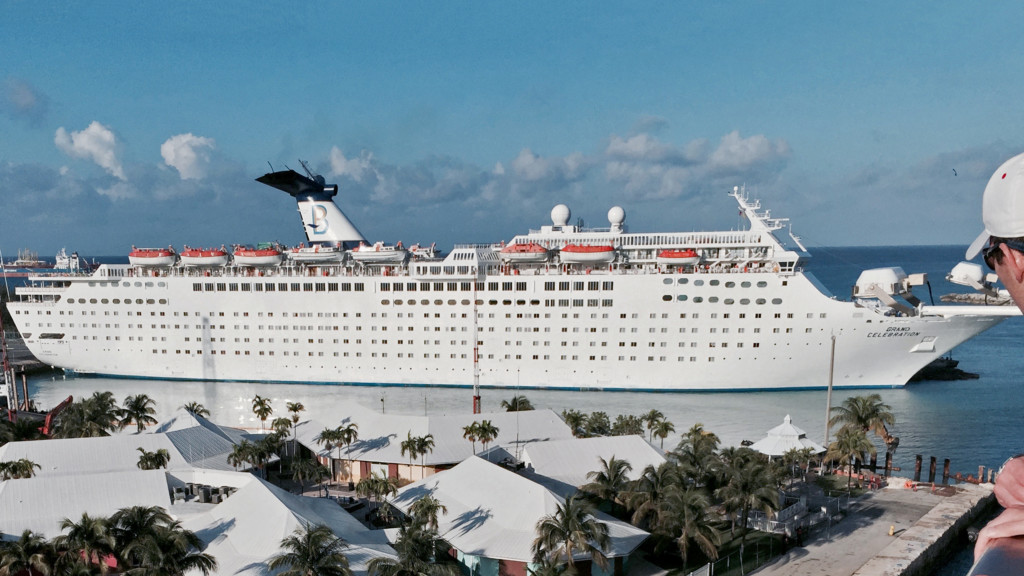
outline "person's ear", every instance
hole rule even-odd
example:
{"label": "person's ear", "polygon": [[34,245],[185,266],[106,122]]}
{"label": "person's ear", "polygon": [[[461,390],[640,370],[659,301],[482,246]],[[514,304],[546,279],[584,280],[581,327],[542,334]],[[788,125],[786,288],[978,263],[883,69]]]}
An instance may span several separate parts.
{"label": "person's ear", "polygon": [[1024,284],[1024,253],[1010,248],[1005,244],[1001,244],[1000,248],[1004,256],[1003,260],[1012,276],[1017,283]]}

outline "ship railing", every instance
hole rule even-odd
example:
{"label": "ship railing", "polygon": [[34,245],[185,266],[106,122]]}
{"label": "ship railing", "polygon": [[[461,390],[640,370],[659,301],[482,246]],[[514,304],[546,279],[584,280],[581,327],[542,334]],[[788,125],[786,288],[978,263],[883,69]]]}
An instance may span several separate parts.
{"label": "ship railing", "polygon": [[43,295],[52,294],[65,291],[67,287],[61,286],[48,286],[44,287],[32,286],[20,286],[15,288],[18,295]]}

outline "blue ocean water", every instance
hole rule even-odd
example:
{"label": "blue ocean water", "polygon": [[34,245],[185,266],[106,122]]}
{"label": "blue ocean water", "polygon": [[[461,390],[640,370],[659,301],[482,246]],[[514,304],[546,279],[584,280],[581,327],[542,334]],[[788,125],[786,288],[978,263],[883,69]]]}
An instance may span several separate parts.
{"label": "blue ocean water", "polygon": [[[1024,322],[1015,317],[953,350],[962,369],[981,375],[977,380],[915,383],[899,389],[876,390],[897,416],[892,432],[902,440],[894,464],[912,471],[915,454],[938,459],[940,471],[944,457],[951,459],[953,472],[976,473],[979,465],[998,466],[1009,456],[1024,451],[1024,388],[1020,385],[1024,370]],[[419,414],[463,413],[471,411],[471,392],[466,389],[408,387],[383,387],[191,382],[96,378],[63,379],[46,376],[30,380],[30,391],[41,406],[53,406],[69,395],[84,396],[96,390],[111,390],[118,398],[143,392],[157,400],[158,417],[166,417],[185,402],[198,401],[210,409],[215,420],[228,425],[259,428],[259,423],[251,412],[251,399],[256,393],[272,399],[275,414],[285,412],[285,402],[301,401],[307,408],[306,416],[331,424],[344,406],[353,402],[394,413]],[[826,391],[807,391],[738,393],[696,393],[560,392],[531,390],[524,392],[536,406],[561,411],[570,407],[588,412],[602,410],[610,414],[641,414],[654,407],[662,411],[679,432],[665,440],[665,448],[674,447],[679,434],[698,422],[719,435],[725,445],[737,445],[743,440],[758,440],[787,415],[813,439],[822,443],[826,413]],[[963,256],[964,247],[946,246],[910,247],[869,247],[815,248],[809,268],[839,299],[849,299],[851,288],[861,270],[884,266],[900,266],[909,273],[926,272],[930,276],[931,296],[926,286],[914,290],[926,303],[932,295],[936,304],[943,293],[970,291],[945,281],[945,275]],[[516,390],[483,390],[483,410],[498,410],[501,400],[510,398]],[[841,391],[833,393],[833,406],[849,396],[867,392]]]}

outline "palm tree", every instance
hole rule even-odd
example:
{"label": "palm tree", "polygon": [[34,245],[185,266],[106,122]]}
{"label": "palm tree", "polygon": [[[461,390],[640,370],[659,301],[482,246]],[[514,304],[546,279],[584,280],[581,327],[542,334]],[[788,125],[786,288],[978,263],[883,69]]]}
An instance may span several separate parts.
{"label": "palm tree", "polygon": [[107,436],[118,427],[121,412],[112,393],[108,391],[102,392],[97,391],[90,397],[71,404],[58,416],[53,437],[58,438],[73,438]]}
{"label": "palm tree", "polygon": [[427,435],[416,438],[416,450],[420,457],[421,461],[421,479],[425,477],[425,455],[428,453],[432,453],[435,443],[433,435],[428,433]]}
{"label": "palm tree", "polygon": [[4,543],[0,551],[0,576],[11,576],[22,573],[47,575],[52,573],[56,559],[56,555],[52,545],[42,535],[26,529],[16,541]]}
{"label": "palm tree", "polygon": [[251,466],[254,462],[254,446],[249,440],[242,440],[241,444],[236,444],[227,458],[228,463],[236,469],[241,466],[248,464]]}
{"label": "palm tree", "polygon": [[191,401],[183,405],[184,409],[195,416],[199,416],[201,417],[208,418],[210,414],[209,410],[205,408],[202,404],[195,401]]}
{"label": "palm tree", "polygon": [[461,572],[453,562],[438,562],[434,560],[441,555],[436,554],[440,541],[435,531],[421,522],[415,522],[401,527],[394,547],[398,554],[398,558],[382,557],[372,558],[368,564],[368,576],[458,576]]}
{"label": "palm tree", "polygon": [[295,428],[299,422],[300,418],[300,413],[306,409],[301,402],[287,402],[286,407],[291,414],[292,428],[293,439],[292,437],[292,451],[294,455],[295,445],[297,439]]}
{"label": "palm tree", "polygon": [[305,483],[308,479],[317,482],[321,481],[331,474],[324,465],[317,461],[312,459],[301,458],[292,463],[293,479],[299,482],[301,492],[304,492]]}
{"label": "palm tree", "polygon": [[680,483],[676,466],[670,462],[665,462],[657,466],[647,465],[638,479],[632,483],[631,489],[627,494],[627,508],[633,512],[630,522],[641,528],[647,529],[655,525],[657,521],[661,502],[669,490]]}
{"label": "palm tree", "polygon": [[645,414],[641,418],[645,424],[650,434],[650,441],[653,441],[654,430],[658,422],[662,421],[664,418],[664,414],[660,411],[656,409],[652,409]]}
{"label": "palm tree", "polygon": [[473,448],[473,454],[476,455],[475,443],[478,439],[479,429],[479,423],[475,421],[470,424],[463,427],[463,437],[466,439],[471,441]]}
{"label": "palm tree", "polygon": [[141,470],[155,470],[161,468],[167,468],[170,458],[168,450],[162,448],[152,452],[147,451],[140,446],[137,450],[142,454],[139,458],[137,465]]}
{"label": "palm tree", "polygon": [[[864,430],[850,427],[844,427],[839,430],[835,440],[829,446],[824,459],[829,462],[838,462],[840,466],[848,464],[865,453],[875,454],[876,450],[872,442],[868,439]],[[851,488],[853,472],[852,466],[848,476],[848,490]]]}
{"label": "palm tree", "polygon": [[30,460],[25,458],[18,459],[20,460],[5,462],[0,462],[0,480],[18,479],[25,478],[30,478],[34,477],[36,469],[41,469],[41,466]]}
{"label": "palm tree", "polygon": [[352,463],[350,455],[350,448],[352,444],[358,440],[358,425],[352,421],[343,426],[340,426],[336,429],[337,435],[336,434],[337,441],[346,446],[346,454],[349,465],[349,478],[352,477],[351,469],[352,467]]}
{"label": "palm tree", "polygon": [[417,500],[410,506],[409,510],[414,520],[424,523],[434,531],[438,530],[438,518],[439,514],[447,514],[447,507],[440,503],[440,501],[430,495],[425,495]]}
{"label": "palm tree", "polygon": [[618,414],[612,426],[611,425],[610,435],[617,436],[637,435],[642,437],[643,433],[643,420],[639,417],[632,415]]}
{"label": "palm tree", "polygon": [[407,439],[402,441],[400,444],[401,455],[409,454],[409,460],[410,476],[411,478],[412,464],[413,459],[419,456],[418,450],[419,446],[418,437],[411,437],[411,430],[407,432]]}
{"label": "palm tree", "polygon": [[261,421],[261,430],[265,429],[265,423],[267,419],[273,412],[270,399],[256,395],[252,401],[252,408],[253,412]]}
{"label": "palm tree", "polygon": [[586,435],[585,432],[586,416],[580,411],[572,409],[567,410],[563,410],[561,416],[566,425],[570,427],[572,434],[576,437],[581,437]]}
{"label": "palm tree", "polygon": [[68,533],[57,536],[54,540],[55,548],[64,553],[70,559],[82,562],[90,566],[96,565],[100,567],[101,572],[106,573],[108,568],[105,558],[114,554],[114,539],[109,529],[109,524],[106,518],[89,516],[88,513],[83,513],[81,518],[77,523],[65,517],[61,522],[60,529]]}
{"label": "palm tree", "polygon": [[575,570],[575,553],[580,552],[587,552],[593,562],[602,568],[607,568],[607,559],[604,555],[611,547],[607,524],[594,519],[594,506],[579,496],[565,496],[564,502],[557,505],[554,513],[539,520],[536,526],[537,536],[533,543],[534,563],[540,563],[546,559],[552,562],[567,563],[571,572]]}
{"label": "palm tree", "polygon": [[864,396],[857,396],[846,398],[840,406],[832,407],[833,416],[829,420],[829,427],[838,425],[855,427],[867,432],[871,432],[882,439],[889,447],[893,442],[893,438],[888,431],[888,426],[895,425],[895,417],[889,405],[884,403],[880,395],[876,393]]}
{"label": "palm tree", "polygon": [[136,538],[125,550],[125,554],[136,560],[138,565],[130,569],[128,573],[143,576],[180,576],[198,569],[205,576],[217,569],[217,563],[213,556],[199,551],[202,543],[196,534],[182,527],[180,521],[173,520],[155,525],[150,533],[140,538]]}
{"label": "palm tree", "polygon": [[675,451],[669,455],[679,463],[685,476],[691,479],[698,485],[710,486],[714,479],[714,470],[718,461],[716,451],[720,441],[717,435],[704,429],[703,424],[697,422],[685,433]]}
{"label": "palm tree", "polygon": [[674,424],[670,421],[663,419],[655,423],[654,427],[652,430],[652,439],[655,435],[661,439],[660,447],[663,451],[664,447],[664,441],[667,436],[675,431]]}
{"label": "palm tree", "polygon": [[610,502],[614,514],[617,506],[621,504],[620,495],[625,492],[630,483],[628,473],[633,470],[629,461],[617,459],[613,454],[609,459],[599,458],[601,465],[601,470],[588,472],[587,477],[590,482],[582,487],[583,491],[588,492],[605,501]]}
{"label": "palm tree", "polygon": [[715,490],[715,495],[721,499],[726,510],[734,514],[740,512],[741,540],[741,548],[744,542],[747,531],[747,522],[750,510],[755,509],[763,510],[766,514],[777,508],[777,496],[775,483],[767,462],[758,457],[748,448],[739,448],[736,456],[724,469],[725,485]]}
{"label": "palm tree", "polygon": [[490,420],[484,420],[480,422],[477,432],[477,438],[482,444],[484,450],[486,451],[487,445],[497,437],[500,431],[496,426],[494,426]]}
{"label": "palm tree", "polygon": [[44,438],[41,431],[39,421],[23,418],[18,419],[13,422],[5,418],[0,420],[0,445],[6,444],[7,442],[35,440]]}
{"label": "palm tree", "polygon": [[278,576],[352,576],[348,559],[342,551],[348,544],[325,525],[315,525],[305,524],[282,540],[280,546],[283,551],[271,558],[268,563],[269,570],[280,570]]}
{"label": "palm tree", "polygon": [[129,566],[140,563],[140,559],[126,552],[135,541],[152,534],[157,524],[166,524],[173,520],[164,508],[157,506],[130,506],[119,510],[112,515],[109,520],[109,528],[114,540],[114,549],[119,553],[119,563]]}
{"label": "palm tree", "polygon": [[718,548],[721,544],[721,536],[712,523],[712,519],[708,513],[710,502],[703,489],[690,486],[683,487],[677,486],[667,492],[660,510],[658,530],[675,538],[684,566],[692,544],[696,544],[709,559],[714,560],[718,558]]}
{"label": "palm tree", "polygon": [[146,394],[139,394],[137,395],[130,395],[125,398],[121,414],[122,418],[119,425],[121,429],[126,429],[133,421],[136,425],[138,434],[144,431],[147,425],[152,425],[158,422],[153,416],[156,412],[154,407],[156,402]]}
{"label": "palm tree", "polygon": [[587,436],[608,436],[611,432],[611,422],[607,413],[602,411],[594,411],[586,419],[586,432]]}
{"label": "palm tree", "polygon": [[509,400],[502,400],[501,405],[502,408],[509,412],[516,411],[525,411],[534,410],[534,407],[526,396],[515,395]]}
{"label": "palm tree", "polygon": [[271,421],[271,429],[273,430],[273,434],[278,436],[281,438],[286,438],[289,432],[293,431],[293,425],[292,420],[286,417],[278,417]]}

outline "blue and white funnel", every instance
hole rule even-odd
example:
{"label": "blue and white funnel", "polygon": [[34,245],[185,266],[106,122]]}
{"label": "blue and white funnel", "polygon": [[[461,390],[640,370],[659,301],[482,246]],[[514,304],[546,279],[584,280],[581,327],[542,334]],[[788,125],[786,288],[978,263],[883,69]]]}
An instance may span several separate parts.
{"label": "blue and white funnel", "polygon": [[326,185],[323,177],[318,175],[314,179],[299,174],[293,170],[286,170],[266,174],[256,179],[259,182],[286,192],[296,199],[299,212],[303,222],[307,239],[311,242],[345,243],[352,244],[366,241],[364,237],[334,203],[332,199],[337,193],[338,189],[337,185]]}

